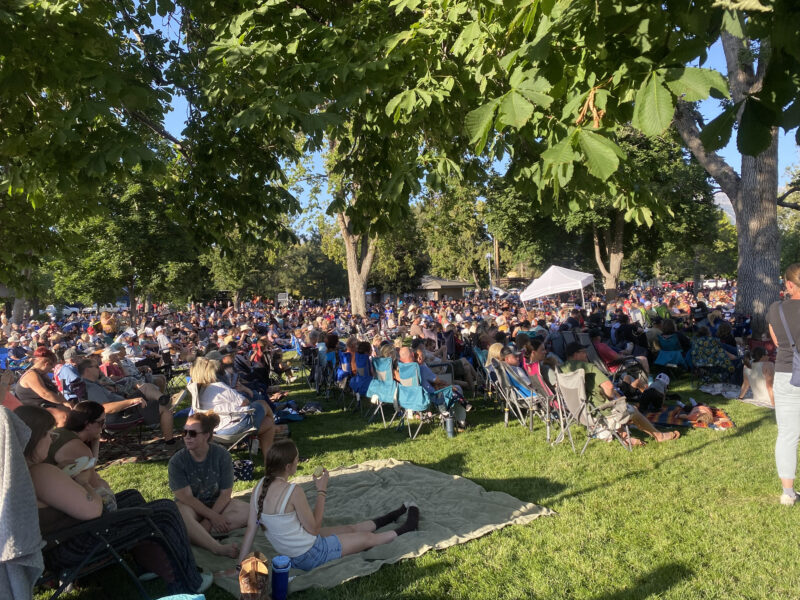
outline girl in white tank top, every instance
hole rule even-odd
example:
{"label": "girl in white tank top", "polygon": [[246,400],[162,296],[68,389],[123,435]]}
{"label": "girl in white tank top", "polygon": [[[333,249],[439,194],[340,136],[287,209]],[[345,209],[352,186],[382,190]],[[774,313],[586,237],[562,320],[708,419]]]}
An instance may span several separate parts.
{"label": "girl in white tank top", "polygon": [[[255,488],[250,501],[250,511],[247,529],[239,554],[239,566],[250,551],[259,525],[265,528],[266,537],[276,552],[290,556],[293,567],[308,570],[331,560],[392,541],[399,535],[416,530],[419,525],[419,508],[409,501],[399,508],[378,518],[349,525],[326,528],[322,527],[329,477],[328,471],[323,468],[320,476],[313,476],[317,496],[312,510],[303,489],[288,483],[288,479],[296,473],[299,458],[297,449],[293,441],[287,439],[273,444],[267,454],[265,467],[266,475]],[[408,511],[406,522],[398,528],[378,533],[376,531],[396,521]]]}

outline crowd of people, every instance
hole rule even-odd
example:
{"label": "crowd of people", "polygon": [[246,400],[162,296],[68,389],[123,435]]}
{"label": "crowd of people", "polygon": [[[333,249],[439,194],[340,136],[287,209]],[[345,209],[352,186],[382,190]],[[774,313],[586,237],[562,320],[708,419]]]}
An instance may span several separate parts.
{"label": "crowd of people", "polygon": [[[7,368],[0,377],[0,400],[30,429],[23,453],[35,492],[42,535],[76,522],[88,520],[122,507],[149,505],[165,534],[163,540],[143,542],[134,555],[143,568],[159,574],[175,591],[200,591],[209,585],[208,577],[198,571],[190,550],[191,543],[242,562],[261,524],[275,549],[290,556],[294,567],[308,570],[329,560],[393,540],[418,526],[419,510],[408,503],[381,517],[333,530],[321,527],[329,473],[314,475],[318,496],[314,508],[288,479],[297,469],[298,453],[293,441],[275,441],[275,417],[287,404],[285,387],[298,377],[284,353],[333,355],[337,381],[364,396],[375,374],[373,360],[390,358],[395,379],[402,364],[417,363],[421,385],[434,399],[441,388],[452,387],[456,402],[439,409],[465,431],[471,398],[489,383],[484,377],[498,361],[529,387],[553,391],[556,372],[585,371],[586,393],[600,404],[612,402],[620,423],[631,423],[658,442],[676,440],[679,433],[658,431],[643,414],[650,388],[661,391],[680,370],[701,368],[776,406],[779,429],[776,457],[785,505],[795,501],[793,485],[800,425],[800,394],[791,382],[794,339],[800,334],[800,265],[786,273],[787,300],[769,309],[771,341],[778,346],[777,363],[770,362],[767,343],[759,340],[749,349],[749,317],[734,313],[736,286],[695,295],[688,290],[632,287],[611,302],[596,294],[581,307],[574,296],[527,305],[512,299],[480,298],[434,301],[413,298],[372,305],[366,315],[352,315],[347,304],[303,301],[280,306],[257,299],[235,307],[221,301],[178,308],[156,307],[134,320],[129,312],[101,315],[95,321],[75,314],[62,321],[10,323],[4,316],[0,328],[0,355]],[[160,444],[175,447],[168,470],[173,499],[146,503],[136,490],[114,492],[95,469],[109,425],[132,419],[160,428]],[[213,435],[256,431],[267,476],[257,484],[249,505],[232,498],[233,472],[231,453],[212,442]],[[186,370],[198,393],[196,409],[176,436],[173,413],[178,395],[170,394],[170,379],[178,367]],[[575,341],[557,348],[557,339],[565,332],[588,333],[592,350],[603,363],[600,367],[586,356],[590,346]],[[86,539],[62,547],[53,559],[67,563],[85,549]],[[242,548],[219,540],[231,529],[248,527]],[[635,365],[639,377],[609,378],[622,364]],[[391,531],[377,531],[407,514],[405,524]],[[642,443],[628,435],[629,444]]]}

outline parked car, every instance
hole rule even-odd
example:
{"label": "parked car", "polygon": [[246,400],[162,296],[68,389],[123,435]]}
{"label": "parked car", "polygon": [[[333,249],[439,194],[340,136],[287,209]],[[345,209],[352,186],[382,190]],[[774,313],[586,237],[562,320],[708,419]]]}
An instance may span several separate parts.
{"label": "parked car", "polygon": [[[79,307],[70,305],[66,305],[61,308],[60,315],[65,318],[74,314],[78,314],[82,311]],[[53,305],[49,305],[45,308],[45,312],[52,318],[57,318],[59,314],[58,309]]]}

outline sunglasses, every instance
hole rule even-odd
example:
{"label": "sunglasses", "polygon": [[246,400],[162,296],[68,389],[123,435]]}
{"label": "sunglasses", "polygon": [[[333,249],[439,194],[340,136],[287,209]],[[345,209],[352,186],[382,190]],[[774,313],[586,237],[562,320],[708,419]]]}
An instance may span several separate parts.
{"label": "sunglasses", "polygon": [[184,429],[183,434],[185,437],[194,438],[198,435],[199,435],[205,432],[203,432],[198,430]]}

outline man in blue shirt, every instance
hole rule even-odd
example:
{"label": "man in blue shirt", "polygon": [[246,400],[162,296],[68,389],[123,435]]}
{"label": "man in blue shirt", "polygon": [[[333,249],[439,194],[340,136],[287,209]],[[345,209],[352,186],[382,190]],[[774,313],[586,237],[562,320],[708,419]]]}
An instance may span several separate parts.
{"label": "man in blue shirt", "polygon": [[58,378],[61,383],[63,396],[69,402],[77,402],[81,400],[76,392],[73,385],[77,381],[81,379],[78,370],[77,365],[84,355],[77,347],[70,347],[64,353],[64,364],[58,372]]}

